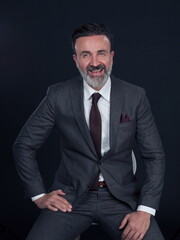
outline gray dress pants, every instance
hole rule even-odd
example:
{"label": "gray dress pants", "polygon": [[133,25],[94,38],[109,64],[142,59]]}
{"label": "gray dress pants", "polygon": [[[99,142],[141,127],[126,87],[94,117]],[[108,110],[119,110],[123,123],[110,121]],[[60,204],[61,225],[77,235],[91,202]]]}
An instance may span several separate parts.
{"label": "gray dress pants", "polygon": [[[116,240],[120,240],[122,232],[119,228],[121,222],[125,215],[132,212],[132,209],[125,203],[120,201],[113,197],[107,188],[99,188],[99,191],[89,191],[80,202],[77,207],[70,212],[65,213],[60,211],[56,212],[46,209],[42,211],[31,230],[26,239],[27,240],[73,240],[90,226],[92,222],[98,222],[101,226],[107,233],[109,235],[109,239]],[[150,227],[143,240],[164,240],[164,239],[154,217],[152,217]]]}

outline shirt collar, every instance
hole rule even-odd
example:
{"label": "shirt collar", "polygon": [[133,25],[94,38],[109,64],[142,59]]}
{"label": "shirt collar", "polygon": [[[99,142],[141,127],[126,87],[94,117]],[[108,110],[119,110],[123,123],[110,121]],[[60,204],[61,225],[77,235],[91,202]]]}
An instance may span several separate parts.
{"label": "shirt collar", "polygon": [[104,86],[99,90],[100,91],[95,90],[88,85],[84,79],[83,78],[84,92],[84,101],[86,101],[90,99],[93,93],[98,93],[96,92],[100,93],[103,98],[109,102],[110,102],[110,98],[111,84],[111,79],[109,76],[108,79]]}

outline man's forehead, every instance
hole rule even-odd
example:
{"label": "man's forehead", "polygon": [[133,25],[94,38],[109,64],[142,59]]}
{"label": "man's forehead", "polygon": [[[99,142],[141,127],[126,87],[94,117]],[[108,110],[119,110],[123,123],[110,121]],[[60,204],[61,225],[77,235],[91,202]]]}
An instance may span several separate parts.
{"label": "man's forehead", "polygon": [[80,37],[76,40],[75,47],[77,49],[81,48],[84,47],[82,48],[98,47],[104,46],[108,47],[110,46],[110,42],[106,35],[94,35],[92,36],[84,36]]}

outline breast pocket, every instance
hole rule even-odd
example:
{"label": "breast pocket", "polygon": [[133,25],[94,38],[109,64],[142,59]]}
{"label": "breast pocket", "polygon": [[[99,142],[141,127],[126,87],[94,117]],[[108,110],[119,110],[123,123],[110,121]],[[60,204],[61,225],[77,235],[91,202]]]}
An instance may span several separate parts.
{"label": "breast pocket", "polygon": [[135,138],[136,126],[136,120],[134,119],[128,122],[122,123],[119,124],[119,125],[117,133],[116,143],[116,147],[119,147],[117,148],[124,146],[122,147],[128,148],[132,147],[133,142]]}
{"label": "breast pocket", "polygon": [[119,123],[119,125],[118,129],[131,128],[135,126],[136,124],[136,119],[132,119],[131,121]]}

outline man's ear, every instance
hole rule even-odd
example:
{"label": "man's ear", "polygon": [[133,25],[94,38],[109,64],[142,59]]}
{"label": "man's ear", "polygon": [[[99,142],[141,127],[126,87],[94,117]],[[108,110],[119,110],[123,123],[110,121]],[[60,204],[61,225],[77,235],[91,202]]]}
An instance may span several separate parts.
{"label": "man's ear", "polygon": [[115,52],[113,51],[111,51],[111,55],[112,59],[113,59]]}
{"label": "man's ear", "polygon": [[75,54],[73,54],[73,58],[75,62],[77,67],[78,67],[77,55]]}
{"label": "man's ear", "polygon": [[115,51],[111,51],[111,61],[113,65],[114,52]]}

